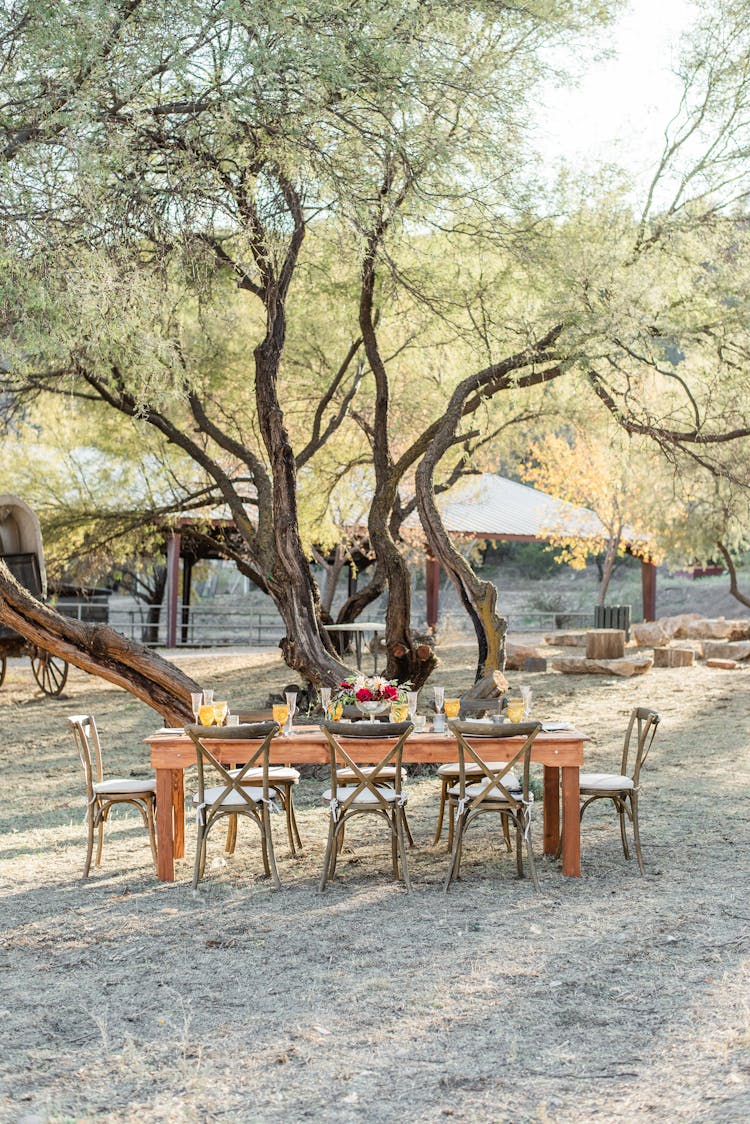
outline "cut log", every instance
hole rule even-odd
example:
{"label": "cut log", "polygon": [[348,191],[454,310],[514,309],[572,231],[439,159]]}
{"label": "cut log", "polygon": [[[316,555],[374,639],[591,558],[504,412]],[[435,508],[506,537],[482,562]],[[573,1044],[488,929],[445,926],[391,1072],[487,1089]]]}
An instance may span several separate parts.
{"label": "cut log", "polygon": [[712,668],[717,669],[736,670],[740,669],[742,665],[736,661],[727,659],[712,658],[706,660],[706,666]]}
{"label": "cut log", "polygon": [[663,646],[654,648],[653,653],[653,663],[655,667],[665,668],[694,666],[694,660],[695,654],[692,648],[674,647]]}
{"label": "cut log", "polygon": [[560,647],[585,647],[587,634],[585,630],[579,631],[561,631],[545,634],[544,639],[545,643],[551,646]]}
{"label": "cut log", "polygon": [[592,629],[587,633],[586,646],[586,658],[594,660],[614,660],[623,658],[625,649],[625,630],[609,629]]}
{"label": "cut log", "polygon": [[506,669],[515,670],[523,670],[528,659],[543,658],[543,653],[535,646],[520,644],[508,641],[506,644],[506,661],[505,665]]}
{"label": "cut log", "polygon": [[706,640],[703,645],[706,658],[738,661],[750,659],[750,641],[718,641]]}
{"label": "cut log", "polygon": [[553,659],[551,666],[554,670],[569,674],[586,674],[615,675],[626,677],[644,674],[649,671],[653,663],[650,657],[629,658],[610,660],[596,660],[578,657]]}
{"label": "cut log", "polygon": [[462,698],[485,699],[498,698],[509,689],[509,683],[505,676],[499,670],[495,670],[480,679],[467,691],[463,693]]}

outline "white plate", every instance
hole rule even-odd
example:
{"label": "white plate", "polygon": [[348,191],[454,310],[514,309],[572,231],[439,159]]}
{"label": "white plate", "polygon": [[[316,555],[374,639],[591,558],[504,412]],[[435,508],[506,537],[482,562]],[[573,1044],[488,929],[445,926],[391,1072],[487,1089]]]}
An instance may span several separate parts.
{"label": "white plate", "polygon": [[568,722],[546,722],[541,724],[543,732],[554,732],[565,731],[574,729],[573,724]]}
{"label": "white plate", "polygon": [[161,728],[156,731],[157,734],[183,734],[185,729],[181,727],[179,728]]}

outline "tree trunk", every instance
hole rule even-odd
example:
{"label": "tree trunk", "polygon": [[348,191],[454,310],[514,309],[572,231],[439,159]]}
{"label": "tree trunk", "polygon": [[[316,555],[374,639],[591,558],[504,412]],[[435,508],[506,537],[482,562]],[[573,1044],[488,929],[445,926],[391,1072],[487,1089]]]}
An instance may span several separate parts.
{"label": "tree trunk", "polygon": [[435,501],[434,490],[434,473],[437,465],[452,442],[461,418],[464,398],[459,387],[453,396],[439,428],[418,467],[415,478],[416,499],[421,521],[433,555],[445,569],[471,619],[477,639],[477,664],[475,677],[477,681],[497,670],[502,671],[505,664],[505,638],[507,630],[507,620],[497,612],[497,588],[493,583],[481,580],[467,561],[452,544],[445,530]]}
{"label": "tree trunk", "polygon": [[620,535],[612,537],[608,540],[601,572],[601,580],[597,600],[597,606],[604,606],[607,591],[612,576],[620,542]]}
{"label": "tree trunk", "polygon": [[729,551],[723,542],[718,541],[717,546],[723,557],[730,577],[730,592],[733,597],[746,607],[750,607],[750,598],[743,594],[739,589],[736,568],[733,560]]}
{"label": "tree trunk", "polygon": [[0,621],[29,642],[89,673],[96,675],[128,691],[158,712],[168,724],[179,725],[192,721],[191,692],[198,690],[198,685],[181,671],[152,651],[124,637],[106,625],[91,625],[61,615],[35,598],[15,581],[4,563],[0,560]]}

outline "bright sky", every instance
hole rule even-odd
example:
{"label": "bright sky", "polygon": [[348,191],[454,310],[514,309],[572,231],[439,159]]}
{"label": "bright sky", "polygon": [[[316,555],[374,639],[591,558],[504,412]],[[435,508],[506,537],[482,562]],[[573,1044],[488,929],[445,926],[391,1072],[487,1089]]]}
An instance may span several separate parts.
{"label": "bright sky", "polygon": [[606,34],[614,55],[586,68],[579,85],[573,89],[551,89],[540,117],[538,137],[546,159],[554,163],[563,160],[573,168],[589,167],[606,159],[627,167],[640,177],[660,154],[664,127],[679,103],[680,86],[669,68],[677,58],[680,34],[689,28],[697,13],[692,0],[631,0],[628,8]]}

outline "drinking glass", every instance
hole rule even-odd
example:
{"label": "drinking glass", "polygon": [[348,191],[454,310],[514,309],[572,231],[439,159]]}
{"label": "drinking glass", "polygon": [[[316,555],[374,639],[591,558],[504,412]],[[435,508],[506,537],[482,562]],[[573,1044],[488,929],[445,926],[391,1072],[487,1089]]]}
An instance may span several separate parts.
{"label": "drinking glass", "polygon": [[458,717],[460,712],[460,698],[445,698],[444,703],[444,709],[446,717],[450,719],[454,719]]}
{"label": "drinking glass", "polygon": [[416,717],[418,705],[418,691],[409,691],[406,696],[408,708],[408,712],[412,722],[413,723]]}
{"label": "drinking glass", "polygon": [[410,714],[406,703],[400,700],[396,700],[391,704],[389,718],[391,722],[402,722],[406,720]]}
{"label": "drinking glass", "polygon": [[444,687],[434,686],[434,700],[436,713],[442,710],[444,702]]}
{"label": "drinking glass", "polygon": [[289,716],[289,707],[285,704],[273,704],[272,711],[273,720],[278,723],[283,732],[285,724]]}
{"label": "drinking glass", "polygon": [[289,716],[285,733],[292,734],[293,718],[297,708],[296,704],[297,698],[297,692],[285,692],[286,701],[289,709]]}
{"label": "drinking glass", "polygon": [[200,725],[207,726],[213,725],[215,720],[213,705],[204,703],[199,709],[199,718],[198,718]]}
{"label": "drinking glass", "polygon": [[199,714],[202,702],[202,692],[192,692],[190,696],[191,698],[191,706],[195,724],[197,724],[199,719]]}
{"label": "drinking glass", "polygon": [[322,710],[327,717],[330,706],[332,691],[330,687],[322,687],[320,690],[320,699]]}
{"label": "drinking glass", "polygon": [[215,724],[220,726],[225,724],[228,711],[228,701],[215,701],[212,704]]}
{"label": "drinking glass", "polygon": [[513,723],[518,723],[522,721],[524,716],[524,701],[523,697],[519,695],[518,697],[510,697],[506,705],[506,709],[509,721]]}
{"label": "drinking glass", "polygon": [[531,712],[532,690],[528,687],[520,687],[520,693],[524,701],[524,718],[528,720],[530,717]]}
{"label": "drinking glass", "polygon": [[214,689],[206,689],[202,692],[203,696],[203,701],[204,705],[210,705],[213,703],[214,693]]}

